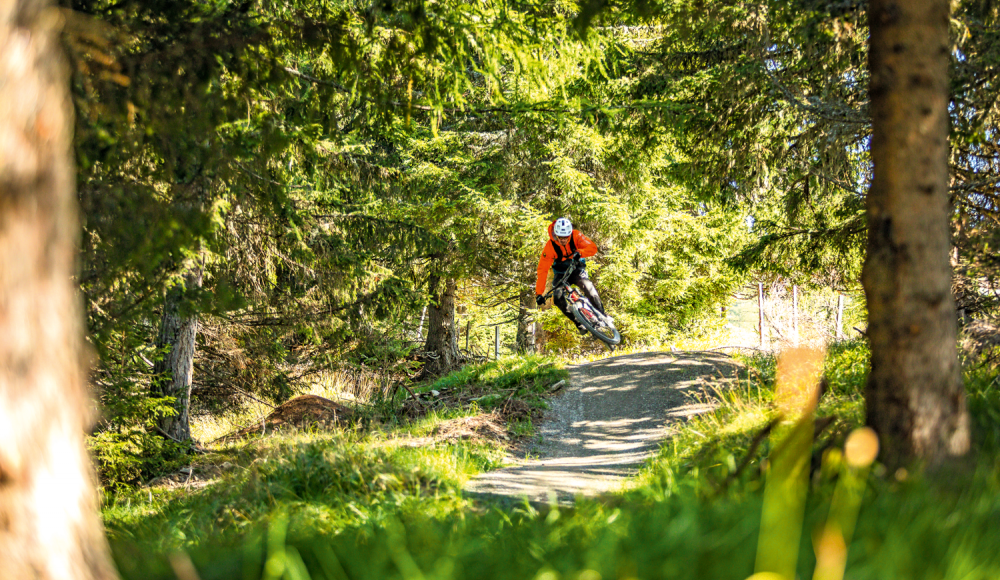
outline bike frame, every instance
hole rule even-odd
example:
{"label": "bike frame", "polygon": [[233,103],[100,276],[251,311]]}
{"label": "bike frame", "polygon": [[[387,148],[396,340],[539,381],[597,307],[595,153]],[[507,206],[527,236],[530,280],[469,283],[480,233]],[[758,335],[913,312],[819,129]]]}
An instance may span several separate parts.
{"label": "bike frame", "polygon": [[[599,312],[581,290],[569,284],[568,280],[577,269],[576,265],[572,264],[558,281],[554,281],[552,289],[543,296],[547,299],[551,295],[558,293],[566,295],[569,308],[578,322],[588,328],[593,336],[606,343],[609,348],[613,350],[613,345],[620,341],[620,337],[613,325],[607,322],[606,316]],[[614,333],[614,338],[600,335],[593,327],[598,322],[612,329]]]}
{"label": "bike frame", "polygon": [[[567,282],[570,277],[577,269],[576,265],[571,265],[561,277],[558,281],[554,281],[551,290],[542,297],[547,298],[555,294],[558,291],[567,293],[571,297],[571,301],[575,298],[572,293],[577,290],[574,286],[572,286]],[[577,297],[586,299],[585,295]]]}

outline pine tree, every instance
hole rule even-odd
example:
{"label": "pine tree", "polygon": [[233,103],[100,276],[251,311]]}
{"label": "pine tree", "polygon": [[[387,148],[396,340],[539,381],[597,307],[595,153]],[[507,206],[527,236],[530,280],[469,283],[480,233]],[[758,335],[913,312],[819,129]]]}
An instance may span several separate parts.
{"label": "pine tree", "polygon": [[872,366],[866,394],[868,421],[883,441],[883,460],[892,466],[918,459],[934,465],[969,452],[970,438],[965,394],[956,351],[956,316],[951,287],[948,175],[948,85],[950,1],[946,0],[873,0],[869,6],[872,31],[870,53],[874,175],[867,199],[869,240],[863,278],[868,306]]}
{"label": "pine tree", "polygon": [[57,36],[58,14],[46,1],[0,2],[0,265],[0,428],[0,577],[30,580],[111,579],[116,577],[98,512],[92,467],[82,441],[89,422],[82,315],[72,278],[75,272],[78,222],[73,195],[73,169],[71,158],[72,113],[68,96],[66,67]]}

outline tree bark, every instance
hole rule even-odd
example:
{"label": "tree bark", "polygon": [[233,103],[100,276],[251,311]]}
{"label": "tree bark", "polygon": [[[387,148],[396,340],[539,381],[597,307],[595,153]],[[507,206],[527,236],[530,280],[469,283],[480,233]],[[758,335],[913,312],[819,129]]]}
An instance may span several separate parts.
{"label": "tree bark", "polygon": [[71,148],[72,113],[67,88],[68,75],[58,42],[59,13],[46,2],[36,0],[0,1],[0,578],[85,580],[116,578],[98,512],[94,473],[83,443],[85,428],[89,425],[81,303],[74,284],[79,226],[76,213]]}
{"label": "tree bark", "polygon": [[434,301],[429,305],[428,332],[425,344],[425,352],[434,354],[434,358],[429,358],[424,367],[423,374],[441,374],[449,371],[457,365],[459,361],[456,326],[455,321],[455,299],[457,286],[455,278],[449,278],[443,281],[436,275],[429,278],[429,289]]}
{"label": "tree bark", "polygon": [[196,312],[185,311],[185,291],[201,287],[203,276],[201,266],[189,266],[183,277],[183,284],[177,284],[168,290],[165,298],[160,330],[156,347],[167,350],[163,359],[158,361],[154,367],[154,374],[159,377],[155,383],[155,393],[160,396],[175,397],[174,407],[177,412],[175,416],[162,417],[159,422],[160,429],[168,436],[178,441],[191,440],[189,416],[191,392],[193,380],[193,367],[198,327],[198,317]]}
{"label": "tree bark", "polygon": [[532,354],[536,352],[536,329],[537,325],[530,314],[536,306],[533,286],[524,286],[521,290],[519,298],[518,326],[516,337],[516,346],[517,352],[523,354],[528,353]]}
{"label": "tree bark", "polygon": [[871,370],[866,393],[868,423],[880,434],[883,462],[895,466],[918,460],[933,465],[969,450],[969,430],[964,393],[956,351],[956,311],[951,286],[948,178],[948,130],[949,0],[872,0],[869,5],[870,37],[870,92],[873,127],[872,152],[874,175],[867,201],[869,243],[862,277],[870,313],[868,332],[871,348]]}

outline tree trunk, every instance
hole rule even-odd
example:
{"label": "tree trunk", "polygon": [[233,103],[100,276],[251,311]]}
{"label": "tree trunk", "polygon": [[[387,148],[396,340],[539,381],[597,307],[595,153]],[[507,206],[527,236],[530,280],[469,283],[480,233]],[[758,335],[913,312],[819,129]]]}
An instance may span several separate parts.
{"label": "tree trunk", "polygon": [[542,353],[546,352],[547,341],[549,333],[544,328],[540,322],[535,322],[535,328],[536,332],[535,337],[535,353]]}
{"label": "tree trunk", "polygon": [[44,1],[22,0],[18,2],[0,1],[0,578],[85,580],[116,578],[100,520],[93,470],[82,441],[89,424],[83,334],[82,307],[74,284],[79,226],[74,200],[71,143],[72,114],[67,91],[67,71],[58,45],[59,14]]}
{"label": "tree trunk", "polygon": [[157,341],[157,348],[168,349],[162,360],[158,361],[154,367],[154,374],[159,377],[155,383],[154,391],[156,395],[174,397],[176,415],[161,418],[159,422],[160,429],[168,436],[178,441],[186,441],[191,438],[189,416],[195,350],[198,325],[197,313],[189,311],[185,307],[185,292],[202,286],[202,269],[198,266],[190,266],[183,276],[183,284],[177,284],[168,290],[165,299],[160,331]]}
{"label": "tree trunk", "polygon": [[869,242],[862,278],[868,303],[871,370],[866,393],[868,422],[879,434],[883,448],[882,460],[895,467],[918,459],[932,465],[950,457],[964,455],[969,449],[969,423],[956,351],[956,313],[951,288],[948,176],[948,130],[949,0],[871,0],[870,5],[870,93],[873,124],[872,156],[875,174],[867,200]]}
{"label": "tree trunk", "polygon": [[517,352],[523,354],[528,353],[532,354],[536,352],[536,324],[531,315],[536,306],[534,290],[532,286],[524,286],[520,293],[518,320],[518,325],[516,337],[516,348]]}
{"label": "tree trunk", "polygon": [[432,353],[434,358],[429,358],[424,367],[424,374],[441,374],[447,372],[456,366],[459,360],[455,319],[455,309],[456,279],[449,278],[443,282],[438,276],[431,276],[429,280],[429,287],[433,300],[429,308],[428,327],[428,332],[425,344],[425,352]]}

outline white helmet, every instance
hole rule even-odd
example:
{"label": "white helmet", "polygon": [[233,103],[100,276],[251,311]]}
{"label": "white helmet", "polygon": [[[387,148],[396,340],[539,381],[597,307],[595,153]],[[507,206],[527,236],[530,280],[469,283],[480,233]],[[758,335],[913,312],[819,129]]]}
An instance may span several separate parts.
{"label": "white helmet", "polygon": [[570,236],[572,234],[573,228],[572,224],[568,218],[562,217],[555,220],[553,231],[555,236],[562,237]]}

